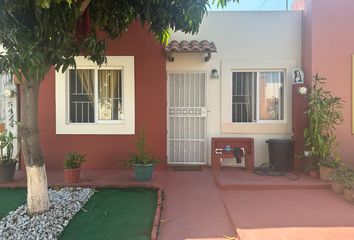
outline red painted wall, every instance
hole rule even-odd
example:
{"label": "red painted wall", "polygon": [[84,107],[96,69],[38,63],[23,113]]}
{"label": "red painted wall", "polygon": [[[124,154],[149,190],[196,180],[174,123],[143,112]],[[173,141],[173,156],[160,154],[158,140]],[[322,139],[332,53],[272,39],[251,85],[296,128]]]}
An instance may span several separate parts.
{"label": "red painted wall", "polygon": [[[165,58],[163,52],[163,47],[154,40],[153,36],[148,34],[139,24],[135,23],[129,27],[127,32],[123,34],[120,40],[110,41],[107,51],[107,55],[116,56],[135,56],[135,95],[136,103],[135,107],[136,115],[136,131],[140,129],[143,124],[146,128],[147,142],[150,144],[152,152],[162,160],[166,160],[166,76],[166,69]],[[53,68],[42,83],[40,92],[39,117],[39,122],[41,134],[41,143],[47,169],[62,169],[65,154],[70,151],[76,151],[84,153],[87,157],[87,162],[81,167],[84,169],[109,169],[122,167],[129,156],[129,151],[133,150],[132,142],[136,136],[110,135],[56,135],[55,130],[55,73]]]}
{"label": "red painted wall", "polygon": [[[296,0],[293,4],[292,8],[295,10],[303,9],[302,26],[302,57],[301,62],[305,77],[303,86],[304,85],[308,87],[312,84],[311,83],[312,69],[311,71],[312,63],[312,44],[311,39],[312,33],[312,28],[311,20],[312,22],[311,7],[310,0],[308,0],[309,4],[305,6],[305,0]],[[303,85],[292,85],[292,114],[294,141],[294,150],[295,156],[300,155],[304,150],[305,141],[304,140],[304,130],[307,125],[307,118],[305,114],[307,104],[306,97],[297,95],[297,88]],[[294,168],[299,171],[304,169],[306,164],[304,160],[300,158],[295,157],[294,164]]]}
{"label": "red painted wall", "polygon": [[[310,17],[306,17],[307,21],[305,31],[305,38],[304,53],[305,61],[303,61],[303,66],[305,70],[307,79],[312,75],[319,73],[319,75],[328,79],[328,84],[327,89],[344,100],[345,104],[343,111],[344,123],[337,128],[337,137],[339,144],[339,150],[344,161],[354,165],[354,136],[351,129],[352,113],[352,63],[351,56],[354,51],[354,32],[352,31],[354,24],[354,0],[346,0],[336,1],[330,0],[307,0],[307,7],[310,12]],[[306,29],[311,29],[310,34],[308,34]]]}

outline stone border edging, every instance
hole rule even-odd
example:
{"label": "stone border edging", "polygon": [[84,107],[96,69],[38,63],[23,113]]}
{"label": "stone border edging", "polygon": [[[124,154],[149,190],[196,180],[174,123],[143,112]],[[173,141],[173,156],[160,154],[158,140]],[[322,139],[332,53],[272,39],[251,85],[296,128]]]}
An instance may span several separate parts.
{"label": "stone border edging", "polygon": [[151,233],[151,240],[157,240],[158,236],[158,230],[160,222],[162,206],[162,202],[163,198],[162,190],[160,188],[158,191],[157,201],[157,205],[154,219],[153,224],[152,230]]}

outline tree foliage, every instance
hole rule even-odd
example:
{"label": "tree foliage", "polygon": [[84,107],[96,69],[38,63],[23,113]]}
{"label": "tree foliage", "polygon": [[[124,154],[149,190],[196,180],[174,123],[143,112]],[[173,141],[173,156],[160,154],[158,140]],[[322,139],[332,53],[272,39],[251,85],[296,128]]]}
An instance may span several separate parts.
{"label": "tree foliage", "polygon": [[[128,28],[129,24],[138,19],[142,25],[147,24],[149,31],[153,33],[159,41],[166,42],[169,35],[169,30],[175,31],[179,30],[188,33],[196,33],[209,4],[208,0],[121,0],[117,1],[109,0],[90,0],[87,9],[89,13],[89,28],[86,33],[78,28],[79,21],[85,21],[84,16],[80,8],[85,1],[75,0],[0,0],[0,42],[7,53],[0,53],[0,72],[10,72],[20,78],[24,76],[27,81],[40,81],[53,65],[57,70],[61,68],[64,72],[69,66],[75,65],[74,57],[81,54],[100,65],[105,62],[104,52],[107,46],[106,39],[98,39],[97,31],[105,31],[108,38],[117,38]],[[226,0],[218,0],[218,6],[225,6]]]}

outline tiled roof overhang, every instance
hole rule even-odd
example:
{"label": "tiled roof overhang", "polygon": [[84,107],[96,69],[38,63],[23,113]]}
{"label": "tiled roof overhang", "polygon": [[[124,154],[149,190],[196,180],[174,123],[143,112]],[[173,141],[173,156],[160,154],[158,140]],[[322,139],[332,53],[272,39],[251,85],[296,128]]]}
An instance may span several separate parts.
{"label": "tiled roof overhang", "polygon": [[210,42],[206,40],[199,41],[195,40],[193,40],[189,42],[185,40],[178,42],[180,41],[173,40],[165,47],[166,55],[167,59],[172,62],[174,61],[174,57],[172,57],[172,53],[174,52],[179,53],[194,53],[196,52],[207,53],[207,55],[204,59],[207,63],[211,57],[211,52],[217,52],[216,46],[215,46],[214,42]]}

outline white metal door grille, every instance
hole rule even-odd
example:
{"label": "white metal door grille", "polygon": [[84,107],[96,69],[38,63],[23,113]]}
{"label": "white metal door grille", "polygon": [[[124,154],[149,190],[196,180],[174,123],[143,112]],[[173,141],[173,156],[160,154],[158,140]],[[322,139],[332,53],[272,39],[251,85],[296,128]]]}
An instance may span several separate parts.
{"label": "white metal door grille", "polygon": [[180,73],[169,73],[168,82],[168,164],[185,164],[189,165],[196,164],[206,164],[206,118],[207,114],[206,105],[206,98],[205,94],[206,86],[206,73],[198,72]]}

